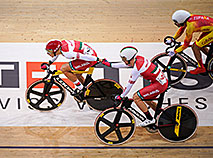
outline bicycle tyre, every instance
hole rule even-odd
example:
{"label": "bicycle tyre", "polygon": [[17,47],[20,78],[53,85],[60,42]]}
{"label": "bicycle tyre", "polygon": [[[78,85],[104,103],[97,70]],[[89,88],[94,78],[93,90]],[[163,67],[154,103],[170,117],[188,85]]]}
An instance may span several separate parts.
{"label": "bicycle tyre", "polygon": [[[114,98],[116,95],[120,95],[123,91],[123,90],[122,86],[115,81],[108,79],[99,79],[89,85],[88,85],[87,89],[85,93],[85,98],[86,100],[88,105],[93,109],[100,111],[110,108],[114,106]],[[100,92],[103,92],[105,96],[102,96],[104,95]]]}
{"label": "bicycle tyre", "polygon": [[[161,53],[155,56],[151,59],[151,62],[158,66],[165,74],[167,77],[170,85],[172,86],[177,84],[186,76],[187,72],[187,65],[184,59],[178,54],[173,57],[168,56],[166,53]],[[173,62],[169,64],[169,61],[174,59],[171,58],[175,58]]]}
{"label": "bicycle tyre", "polygon": [[[31,84],[27,90],[26,89],[26,93],[25,97],[28,104],[34,109],[40,110],[41,111],[45,111],[52,110],[57,108],[62,104],[66,97],[66,92],[62,86],[58,83],[54,81],[52,84],[52,85],[50,92],[48,94],[44,95],[43,90],[44,92],[44,86],[50,83],[50,81],[48,80],[42,81],[44,80],[38,80]],[[54,88],[52,88],[53,87],[54,85]]]}
{"label": "bicycle tyre", "polygon": [[[158,118],[157,127],[158,125],[158,131],[161,136],[165,139],[171,142],[180,142],[185,141],[192,137],[195,134],[197,127],[198,122],[197,115],[194,110],[189,107],[185,105],[175,104],[177,105],[173,105],[169,106],[163,110],[160,114]],[[179,120],[179,124],[178,122]]]}
{"label": "bicycle tyre", "polygon": [[128,110],[121,108],[110,108],[103,111],[96,117],[94,128],[95,129],[95,133],[99,140],[105,144],[110,145],[115,145],[122,144],[129,140],[133,135],[135,131],[136,127],[135,120],[134,116]]}
{"label": "bicycle tyre", "polygon": [[213,81],[213,58],[211,58],[208,62],[207,69],[208,75]]}

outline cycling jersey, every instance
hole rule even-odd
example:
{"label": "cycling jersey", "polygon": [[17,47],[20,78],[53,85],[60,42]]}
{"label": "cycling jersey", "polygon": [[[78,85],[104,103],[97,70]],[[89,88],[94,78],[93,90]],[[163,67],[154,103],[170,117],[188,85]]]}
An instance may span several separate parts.
{"label": "cycling jersey", "polygon": [[[69,62],[69,63],[72,70],[84,70],[87,68],[92,66],[97,63],[97,55],[96,53],[91,47],[84,43],[79,41],[71,40],[63,40],[61,41],[62,45],[61,48],[61,52],[64,57],[68,59],[70,59],[73,61]],[[55,56],[49,61],[53,62],[57,59],[59,55],[57,56]]]}
{"label": "cycling jersey", "polygon": [[[140,92],[139,97],[144,98],[153,98],[153,97],[158,95],[166,90],[168,86],[168,81],[163,73],[159,68],[144,57],[137,55],[139,56],[136,56],[132,72],[131,71],[131,75],[126,87],[121,95],[121,97],[125,97],[129,92],[131,89],[133,85],[139,77],[143,77],[145,79],[150,81],[151,83],[150,85],[143,88],[138,92],[139,94]],[[123,63],[112,63],[111,66],[115,68],[128,67],[130,67]],[[153,85],[157,85],[158,86],[153,86]]]}
{"label": "cycling jersey", "polygon": [[194,32],[203,32],[205,33],[205,37],[204,34],[201,37],[202,37],[202,41],[200,37],[196,42],[196,46],[197,45],[200,47],[202,47],[212,42],[213,42],[213,32],[212,34],[213,28],[213,20],[211,17],[200,15],[191,15],[189,19],[187,21],[185,26],[181,27],[178,30],[174,36],[174,39],[176,39],[180,37],[183,33],[185,29],[186,31],[186,36],[184,40],[184,44],[180,47],[175,50],[176,53],[178,53],[182,51],[188,47],[192,39],[192,36]]}

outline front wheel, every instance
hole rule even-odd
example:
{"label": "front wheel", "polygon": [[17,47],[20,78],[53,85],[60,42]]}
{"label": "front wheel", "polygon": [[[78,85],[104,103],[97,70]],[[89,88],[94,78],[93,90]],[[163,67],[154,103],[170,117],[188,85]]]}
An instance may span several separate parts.
{"label": "front wheel", "polygon": [[55,109],[61,105],[65,99],[66,93],[66,92],[62,86],[56,82],[55,81],[45,80],[38,80],[30,85],[28,89],[26,91],[26,99],[27,101],[33,109],[36,109],[42,111],[52,110]]}
{"label": "front wheel", "polygon": [[194,110],[189,107],[185,105],[184,105],[176,104],[178,105],[173,105],[169,106],[162,111],[159,116],[157,124],[160,135],[165,139],[172,142],[180,142],[185,141],[192,137],[196,131],[198,122],[197,117],[197,115]]}
{"label": "front wheel", "polygon": [[116,95],[120,95],[123,91],[123,90],[122,86],[115,81],[108,79],[99,79],[101,80],[97,80],[92,83],[87,87],[87,91],[85,93],[85,98],[87,102],[90,107],[96,110],[102,111],[109,108],[113,107],[115,103],[114,102],[114,98]]}
{"label": "front wheel", "polygon": [[184,59],[178,54],[172,57],[169,56],[165,53],[161,53],[152,58],[151,61],[153,63],[161,69],[167,77],[170,84],[172,86],[178,83],[186,76],[187,72],[187,65]]}
{"label": "front wheel", "polygon": [[104,143],[108,145],[116,145],[121,144],[129,140],[133,135],[135,131],[136,126],[135,122],[135,118],[133,116],[128,110],[121,108],[109,108],[111,109],[106,109],[106,110],[100,113],[96,119],[95,124],[95,132],[97,137]]}

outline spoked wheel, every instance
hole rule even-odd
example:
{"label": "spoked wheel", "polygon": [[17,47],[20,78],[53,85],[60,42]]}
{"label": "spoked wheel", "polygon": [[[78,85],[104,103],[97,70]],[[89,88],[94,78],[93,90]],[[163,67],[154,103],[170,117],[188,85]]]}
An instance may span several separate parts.
{"label": "spoked wheel", "polygon": [[189,138],[193,136],[196,131],[198,122],[196,113],[189,107],[185,105],[180,105],[176,104],[178,105],[173,105],[168,107],[164,109],[159,116],[158,122],[157,124],[159,131],[160,135],[167,140],[173,142],[179,142],[188,140]]}
{"label": "spoked wheel", "polygon": [[213,58],[208,61],[207,70],[209,76],[213,81]]}
{"label": "spoked wheel", "polygon": [[151,62],[158,66],[165,74],[167,77],[171,86],[176,84],[180,82],[185,76],[187,73],[187,65],[183,58],[179,55],[178,54],[173,57],[168,56],[166,53],[162,53],[157,55],[151,59]]}
{"label": "spoked wheel", "polygon": [[121,144],[125,142],[131,138],[134,133],[136,127],[134,118],[130,112],[124,109],[120,108],[111,108],[104,111],[96,118],[95,125],[95,132],[97,137],[104,143],[110,145],[116,145]]}
{"label": "spoked wheel", "polygon": [[114,106],[114,97],[117,95],[121,94],[123,91],[123,89],[121,85],[116,82],[112,80],[106,79],[99,79],[101,80],[97,80],[93,83],[89,85],[86,92],[85,93],[85,98],[87,102],[90,107],[96,110],[102,111],[106,109],[110,108]]}
{"label": "spoked wheel", "polygon": [[35,109],[43,111],[52,110],[60,106],[63,102],[65,98],[66,94],[66,93],[64,89],[61,85],[56,82],[50,82],[50,80],[44,80],[46,81],[40,80],[39,80],[30,85],[26,92],[26,99],[29,104]]}

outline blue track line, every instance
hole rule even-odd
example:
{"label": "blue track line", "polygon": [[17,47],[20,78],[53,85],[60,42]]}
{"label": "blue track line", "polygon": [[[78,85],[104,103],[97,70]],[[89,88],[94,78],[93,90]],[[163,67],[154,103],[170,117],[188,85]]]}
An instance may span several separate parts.
{"label": "blue track line", "polygon": [[110,146],[96,147],[90,146],[86,147],[76,146],[0,146],[0,149],[213,149],[213,146],[158,146],[160,147],[154,146]]}

